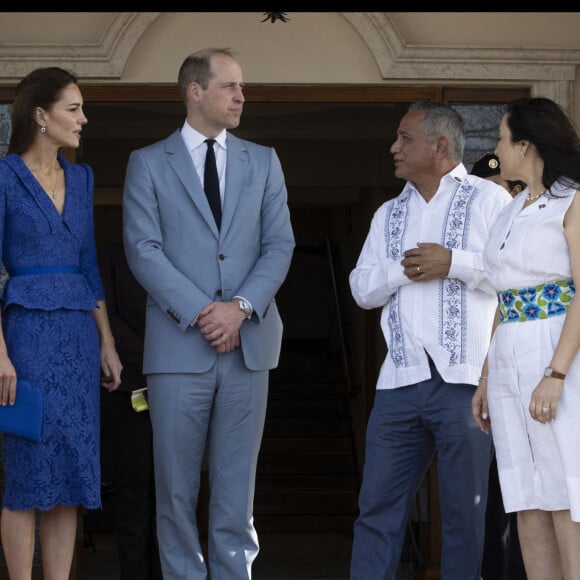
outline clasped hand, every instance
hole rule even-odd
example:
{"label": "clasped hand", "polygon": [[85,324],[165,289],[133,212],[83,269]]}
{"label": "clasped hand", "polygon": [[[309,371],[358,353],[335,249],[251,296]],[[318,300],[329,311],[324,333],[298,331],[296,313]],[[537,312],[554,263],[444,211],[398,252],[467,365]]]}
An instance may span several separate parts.
{"label": "clasped hand", "polygon": [[203,308],[200,312],[198,317],[197,324],[202,334],[205,338],[219,354],[229,352],[240,346],[240,342],[239,329],[244,319],[243,313],[235,302],[212,302]]}
{"label": "clasped hand", "polygon": [[400,262],[404,269],[404,273],[411,281],[424,281],[439,278],[446,278],[450,270],[452,254],[450,250],[439,244],[431,243],[424,243],[418,242],[417,247],[404,251],[403,258]]}

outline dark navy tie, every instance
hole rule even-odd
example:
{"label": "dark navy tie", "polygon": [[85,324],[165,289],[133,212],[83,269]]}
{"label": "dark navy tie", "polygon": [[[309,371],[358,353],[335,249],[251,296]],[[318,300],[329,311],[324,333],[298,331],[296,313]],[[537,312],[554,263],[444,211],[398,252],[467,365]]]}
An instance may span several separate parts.
{"label": "dark navy tie", "polygon": [[221,205],[219,185],[219,181],[215,156],[213,145],[216,141],[213,139],[206,139],[207,149],[205,161],[204,178],[204,189],[218,228],[219,230],[221,223]]}

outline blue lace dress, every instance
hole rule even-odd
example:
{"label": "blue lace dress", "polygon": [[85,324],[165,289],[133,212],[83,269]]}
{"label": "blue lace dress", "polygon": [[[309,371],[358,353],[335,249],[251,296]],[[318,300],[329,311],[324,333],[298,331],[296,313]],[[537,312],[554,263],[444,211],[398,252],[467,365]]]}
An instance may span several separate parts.
{"label": "blue lace dress", "polygon": [[4,507],[13,510],[37,509],[48,510],[59,504],[97,509],[101,507],[100,488],[100,402],[100,346],[92,311],[104,296],[99,274],[95,247],[93,215],[93,172],[87,165],[71,163],[59,156],[65,174],[66,198],[61,215],[18,155],[12,154],[0,161],[0,252],[9,277],[2,295],[2,325],[9,355],[19,378],[24,378],[44,390],[45,416],[42,440],[38,443],[2,434],[2,457],[5,475]]}

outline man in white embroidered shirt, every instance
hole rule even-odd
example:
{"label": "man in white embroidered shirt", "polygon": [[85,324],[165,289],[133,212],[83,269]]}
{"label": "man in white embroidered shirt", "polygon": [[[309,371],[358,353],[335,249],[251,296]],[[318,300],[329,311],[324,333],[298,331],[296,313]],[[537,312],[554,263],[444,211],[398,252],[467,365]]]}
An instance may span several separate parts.
{"label": "man in white embroidered shirt", "polygon": [[471,401],[488,347],[497,297],[475,288],[484,275],[482,254],[490,228],[501,208],[512,199],[503,187],[468,174],[462,162],[465,139],[463,118],[450,106],[424,101],[412,104],[400,122],[396,139],[391,148],[397,177],[407,181],[401,193],[378,208],[349,283],[354,299],[362,309],[382,308],[381,327],[389,350],[379,375],[375,399],[367,427],[364,472],[359,498],[359,515],[355,523],[350,578],[354,580],[395,580],[410,508],[435,453],[437,453],[443,541],[441,563],[441,580],[479,580],[483,548],[485,512],[492,439],[473,426]]}

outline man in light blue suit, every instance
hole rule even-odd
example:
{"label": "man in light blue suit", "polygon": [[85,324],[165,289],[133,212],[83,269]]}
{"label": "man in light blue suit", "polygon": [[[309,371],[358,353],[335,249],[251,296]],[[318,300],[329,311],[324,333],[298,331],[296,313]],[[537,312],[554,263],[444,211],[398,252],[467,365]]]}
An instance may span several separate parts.
{"label": "man in light blue suit", "polygon": [[[177,77],[188,115],[182,128],[163,140],[133,152],[129,158],[123,196],[123,235],[127,259],[136,278],[148,293],[144,361],[154,439],[158,534],[164,580],[199,580],[210,576],[217,580],[251,579],[251,567],[260,547],[253,521],[253,504],[257,461],[266,413],[269,370],[278,365],[283,327],[274,298],[289,270],[295,243],[290,219],[284,175],[275,150],[237,138],[226,130],[238,127],[244,103],[242,70],[230,49],[208,48],[186,57]],[[208,565],[202,553],[196,516],[202,461],[206,444],[210,486]],[[206,139],[213,139],[221,199],[221,222],[217,224],[204,191],[204,166],[207,149]]]}

